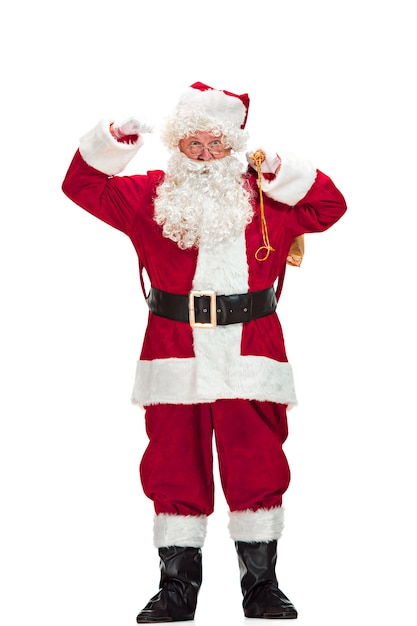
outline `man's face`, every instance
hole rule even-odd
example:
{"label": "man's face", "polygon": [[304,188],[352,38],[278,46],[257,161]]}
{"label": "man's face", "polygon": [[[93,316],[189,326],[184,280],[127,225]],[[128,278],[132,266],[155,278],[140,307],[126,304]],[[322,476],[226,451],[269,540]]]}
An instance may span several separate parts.
{"label": "man's face", "polygon": [[179,148],[188,158],[196,160],[204,160],[221,159],[231,154],[231,148],[224,148],[222,141],[222,137],[217,136],[205,131],[199,131],[194,134],[184,138],[179,143]]}

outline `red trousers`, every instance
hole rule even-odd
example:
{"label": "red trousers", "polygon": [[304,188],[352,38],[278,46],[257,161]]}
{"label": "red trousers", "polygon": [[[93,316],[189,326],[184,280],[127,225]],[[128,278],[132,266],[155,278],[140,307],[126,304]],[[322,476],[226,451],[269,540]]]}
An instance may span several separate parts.
{"label": "red trousers", "polygon": [[282,496],[290,483],[290,471],[282,446],[288,434],[286,406],[274,403],[242,400],[219,400],[213,403],[193,405],[155,405],[147,407],[145,418],[149,443],[139,467],[144,492],[154,503],[156,514],[197,515],[210,515],[214,508],[213,449],[213,432],[216,445],[221,483],[230,511],[267,509],[282,506]]}

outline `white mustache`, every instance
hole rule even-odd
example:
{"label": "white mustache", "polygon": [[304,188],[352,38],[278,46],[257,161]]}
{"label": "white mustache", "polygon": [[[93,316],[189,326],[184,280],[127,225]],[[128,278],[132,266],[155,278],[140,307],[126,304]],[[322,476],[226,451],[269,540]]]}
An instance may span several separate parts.
{"label": "white mustache", "polygon": [[222,169],[221,166],[222,164],[215,160],[209,160],[207,161],[195,159],[189,159],[187,156],[184,162],[186,169],[190,172],[203,173],[214,170]]}

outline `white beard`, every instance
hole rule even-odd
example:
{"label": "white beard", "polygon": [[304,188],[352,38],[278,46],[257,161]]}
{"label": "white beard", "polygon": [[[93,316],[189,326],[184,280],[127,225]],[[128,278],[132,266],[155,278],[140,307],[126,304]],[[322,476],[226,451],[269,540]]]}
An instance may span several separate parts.
{"label": "white beard", "polygon": [[243,165],[235,156],[229,156],[216,160],[204,161],[190,159],[179,151],[170,158],[165,179],[158,189],[155,201],[155,221],[163,227],[163,235],[177,243],[181,249],[197,247],[201,244],[212,247],[219,243],[230,240],[243,232],[254,216],[249,193],[243,186]]}

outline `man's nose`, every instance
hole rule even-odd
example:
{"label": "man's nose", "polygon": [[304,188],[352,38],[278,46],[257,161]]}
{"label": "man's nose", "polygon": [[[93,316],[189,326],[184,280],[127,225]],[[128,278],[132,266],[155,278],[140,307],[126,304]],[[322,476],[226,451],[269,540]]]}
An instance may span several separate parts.
{"label": "man's nose", "polygon": [[204,160],[209,160],[213,159],[213,156],[209,149],[206,147],[204,147],[200,155],[199,154],[199,159]]}

